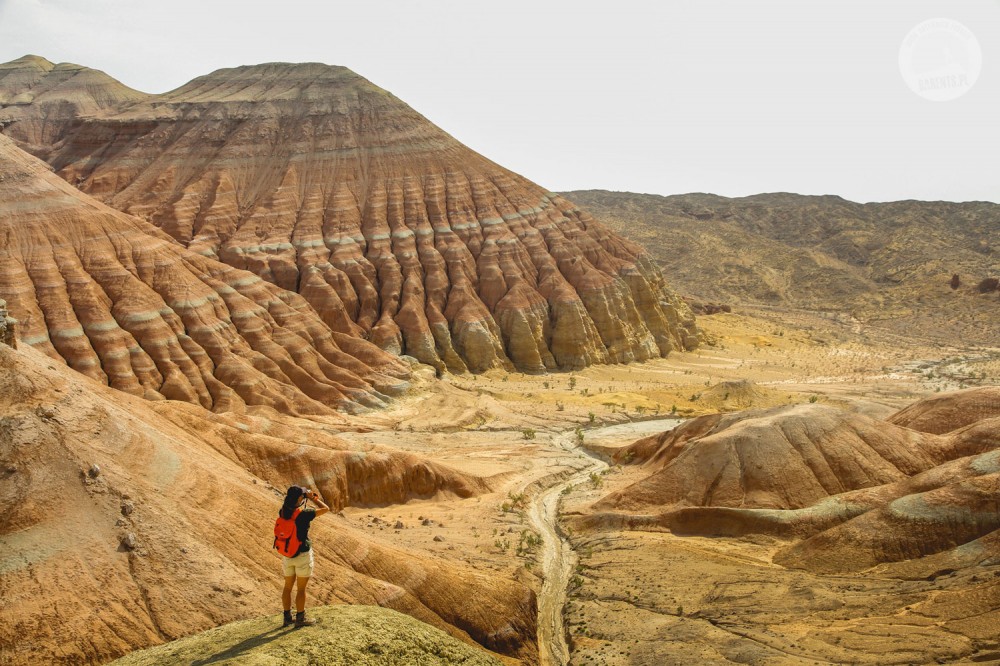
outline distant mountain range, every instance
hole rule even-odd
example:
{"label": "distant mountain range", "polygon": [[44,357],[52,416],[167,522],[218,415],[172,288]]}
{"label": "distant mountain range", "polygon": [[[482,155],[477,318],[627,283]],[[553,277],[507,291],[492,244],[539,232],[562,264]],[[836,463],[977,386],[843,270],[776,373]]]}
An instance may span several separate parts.
{"label": "distant mountain range", "polygon": [[[958,342],[994,344],[1000,331],[1000,298],[985,280],[1000,276],[1000,205],[983,202],[957,203],[911,201],[859,204],[834,196],[806,196],[781,193],[732,198],[703,194],[669,196],[590,190],[564,193],[585,207],[614,230],[649,250],[680,292],[709,301],[849,313],[859,321],[900,332]],[[957,273],[959,286],[952,290],[951,281]]]}

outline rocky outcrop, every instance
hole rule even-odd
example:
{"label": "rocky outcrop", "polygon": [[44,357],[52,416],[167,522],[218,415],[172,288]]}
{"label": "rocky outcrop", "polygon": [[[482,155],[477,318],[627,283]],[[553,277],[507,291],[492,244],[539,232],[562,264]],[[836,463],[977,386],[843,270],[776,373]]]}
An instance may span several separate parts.
{"label": "rocky outcrop", "polygon": [[[389,352],[410,355],[442,371],[481,371],[496,367],[535,372],[650,359],[698,344],[691,310],[668,289],[661,274],[639,247],[612,233],[579,207],[474,153],[393,96],[345,68],[314,64],[270,64],[219,70],[165,94],[118,104],[117,111],[91,114],[61,130],[62,143],[36,149],[65,180],[116,208],[150,221],[192,251],[254,273],[275,285],[302,294],[334,332],[363,336]],[[16,137],[19,120],[3,130]]]}
{"label": "rocky outcrop", "polygon": [[[280,562],[269,535],[287,483],[310,483],[337,505],[397,500],[437,493],[476,494],[483,488],[481,479],[414,456],[380,448],[359,453],[339,448],[335,436],[319,434],[331,418],[295,419],[260,409],[265,415],[212,414],[184,402],[149,402],[96,384],[25,345],[18,352],[0,345],[0,514],[0,663],[13,665],[105,663],[126,653],[204,631],[279,607]],[[460,642],[536,664],[534,593],[506,576],[394,547],[366,534],[351,521],[334,513],[318,518],[310,529],[318,573],[309,584],[309,603],[360,604],[396,610],[439,629]]]}
{"label": "rocky outcrop", "polygon": [[337,408],[352,410],[383,405],[388,395],[405,388],[408,366],[351,333],[332,332],[304,300],[257,277],[185,249],[152,226],[100,204],[54,176],[43,163],[21,151],[7,137],[0,137],[0,287],[18,321],[19,339],[93,379],[123,391],[148,398],[188,401],[213,410],[242,410],[245,405],[266,405],[290,414],[325,414]]}
{"label": "rocky outcrop", "polygon": [[[857,516],[834,525],[782,550],[774,559],[779,564],[830,573],[864,570],[884,562],[896,562],[948,551],[969,543],[967,550],[978,550],[976,540],[995,543],[1000,533],[1000,457],[994,451],[917,477],[890,490],[884,502]],[[1000,419],[991,427],[1000,428]]]}
{"label": "rocky outcrop", "polygon": [[324,429],[306,428],[303,421],[271,414],[261,415],[223,413],[207,414],[199,407],[189,404],[153,402],[149,408],[188,432],[198,432],[205,442],[217,452],[275,487],[286,488],[291,485],[304,485],[319,491],[333,510],[351,506],[381,506],[402,503],[415,499],[433,499],[446,497],[469,498],[490,491],[485,479],[458,473],[454,469],[417,455],[380,447],[359,450]]}
{"label": "rocky outcrop", "polygon": [[[217,660],[219,654],[237,654],[241,662],[260,664],[308,663],[314,666],[339,666],[343,664],[405,664],[427,666],[501,666],[501,662],[492,655],[464,644],[439,630],[394,611],[367,606],[328,606],[309,610],[310,616],[318,621],[318,625],[305,632],[275,630],[282,623],[280,615],[237,622],[167,644],[131,654],[113,662],[112,666],[155,666],[166,663],[203,664]],[[271,636],[273,640],[261,640],[261,636]]]}
{"label": "rocky outcrop", "polygon": [[8,314],[6,300],[0,299],[0,343],[4,344],[13,348],[17,349],[16,328],[17,320]]}

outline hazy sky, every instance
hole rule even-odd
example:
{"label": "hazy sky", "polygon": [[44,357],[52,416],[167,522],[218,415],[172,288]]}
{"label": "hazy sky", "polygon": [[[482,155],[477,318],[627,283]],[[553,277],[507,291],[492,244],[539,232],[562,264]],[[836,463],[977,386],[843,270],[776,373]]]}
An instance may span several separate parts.
{"label": "hazy sky", "polygon": [[[591,1],[363,0],[285,1],[0,0],[0,63],[31,53],[101,69],[128,85],[147,92],[163,92],[217,68],[274,61],[315,61],[344,65],[389,90],[475,150],[553,190],[596,188],[672,194],[702,190],[731,196],[776,191],[840,195],[859,201],[907,199],[1000,200],[1000,38],[1000,0],[729,0]],[[958,46],[979,42],[982,72],[966,94],[952,101],[932,102],[910,90],[900,70],[900,48],[913,27],[930,18],[952,19],[972,30]]]}

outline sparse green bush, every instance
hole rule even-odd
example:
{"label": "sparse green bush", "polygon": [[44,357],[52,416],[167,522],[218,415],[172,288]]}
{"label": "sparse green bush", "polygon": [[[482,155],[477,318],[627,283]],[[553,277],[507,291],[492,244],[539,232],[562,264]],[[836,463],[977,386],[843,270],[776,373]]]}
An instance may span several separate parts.
{"label": "sparse green bush", "polygon": [[525,508],[526,504],[526,499],[524,493],[517,493],[510,492],[508,495],[508,499],[513,509],[514,508],[521,509]]}

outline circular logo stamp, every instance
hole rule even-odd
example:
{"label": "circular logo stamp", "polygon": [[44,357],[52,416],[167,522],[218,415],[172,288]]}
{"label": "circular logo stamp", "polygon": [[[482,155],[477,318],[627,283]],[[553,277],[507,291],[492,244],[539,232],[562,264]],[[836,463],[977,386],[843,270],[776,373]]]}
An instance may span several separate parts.
{"label": "circular logo stamp", "polygon": [[910,89],[923,98],[933,101],[948,101],[956,99],[970,90],[978,79],[982,66],[982,51],[977,38],[966,26],[954,20],[942,18],[926,20],[913,28],[903,41],[899,53],[900,72]]}

